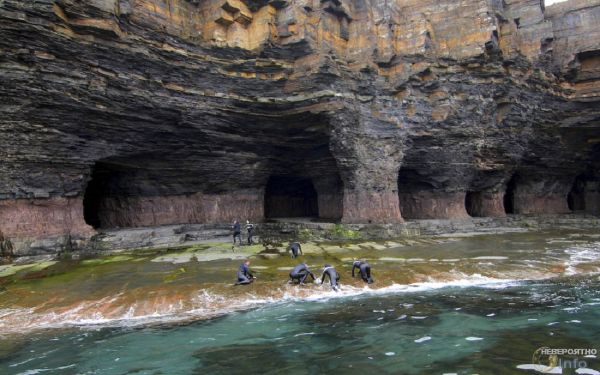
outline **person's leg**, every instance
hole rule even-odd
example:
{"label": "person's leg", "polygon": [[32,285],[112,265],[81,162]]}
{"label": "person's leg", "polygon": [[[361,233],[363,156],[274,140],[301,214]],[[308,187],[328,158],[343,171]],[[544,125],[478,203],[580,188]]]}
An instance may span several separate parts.
{"label": "person's leg", "polygon": [[302,277],[300,283],[300,284],[304,284],[309,274],[307,271],[303,271],[301,275]]}

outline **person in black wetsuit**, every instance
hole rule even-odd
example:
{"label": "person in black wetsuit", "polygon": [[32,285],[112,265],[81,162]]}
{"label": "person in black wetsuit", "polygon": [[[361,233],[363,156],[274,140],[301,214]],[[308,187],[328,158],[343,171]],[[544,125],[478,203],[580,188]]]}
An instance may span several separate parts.
{"label": "person in black wetsuit", "polygon": [[240,265],[239,269],[237,273],[237,279],[238,279],[235,285],[244,285],[252,283],[255,278],[250,271],[249,266],[251,261],[247,260],[241,265]]}
{"label": "person in black wetsuit", "polygon": [[307,263],[302,263],[294,268],[289,274],[290,278],[290,282],[298,281],[299,284],[304,284],[309,275],[311,276],[314,281],[315,279],[314,274],[310,271],[306,264]]}
{"label": "person in black wetsuit", "polygon": [[359,261],[354,261],[352,269],[352,276],[354,279],[355,275],[355,269],[358,269],[360,272],[362,280],[368,283],[369,284],[373,283],[373,280],[371,276],[371,267],[369,263],[363,260]]}
{"label": "person in black wetsuit", "polygon": [[321,277],[321,284],[323,284],[326,276],[329,277],[330,283],[333,290],[338,291],[339,287],[338,283],[340,279],[340,276],[335,269],[335,268],[328,264],[326,264]]}
{"label": "person in black wetsuit", "polygon": [[301,253],[303,256],[302,248],[301,250],[301,245],[297,242],[293,242],[290,246],[291,256],[293,258],[297,258]]}
{"label": "person in black wetsuit", "polygon": [[249,222],[249,220],[247,220],[246,223],[246,229],[248,234],[248,238],[247,239],[248,245],[252,245],[253,242],[252,237],[253,237],[254,225]]}
{"label": "person in black wetsuit", "polygon": [[235,246],[236,242],[236,236],[239,240],[239,244],[242,245],[241,232],[241,227],[240,223],[236,220],[235,220],[232,226],[233,232],[233,243]]}

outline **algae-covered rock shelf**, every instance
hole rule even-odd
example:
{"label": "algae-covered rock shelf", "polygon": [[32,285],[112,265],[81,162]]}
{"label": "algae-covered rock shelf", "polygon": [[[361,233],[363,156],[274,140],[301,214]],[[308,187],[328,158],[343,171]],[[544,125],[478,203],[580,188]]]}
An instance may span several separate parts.
{"label": "algae-covered rock shelf", "polygon": [[406,219],[462,219],[471,217],[501,217],[507,214],[552,214],[579,211],[600,213],[600,54],[600,0],[572,0],[547,7],[537,0],[470,0],[466,1],[396,0],[385,2],[366,0],[46,0],[28,1],[4,0],[0,4],[0,235],[21,253],[35,252],[33,248],[86,247],[97,231],[185,224],[224,224],[236,219],[257,221],[299,216],[352,224],[400,224]]}

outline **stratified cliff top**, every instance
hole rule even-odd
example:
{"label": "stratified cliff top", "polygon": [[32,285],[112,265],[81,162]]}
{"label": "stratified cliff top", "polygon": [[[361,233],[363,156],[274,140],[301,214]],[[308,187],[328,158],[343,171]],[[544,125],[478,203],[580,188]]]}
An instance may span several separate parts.
{"label": "stratified cliff top", "polygon": [[66,227],[86,228],[85,223],[103,227],[227,221],[235,217],[263,218],[278,210],[357,222],[393,222],[408,218],[432,218],[501,215],[509,209],[502,195],[515,196],[514,212],[556,212],[568,210],[566,197],[576,184],[590,188],[598,173],[600,71],[600,0],[572,0],[545,8],[539,0],[400,0],[392,1],[348,0],[50,0],[0,1],[0,113],[0,153],[0,195],[7,212],[30,212],[0,230],[22,236],[33,221],[45,233],[63,233]]}

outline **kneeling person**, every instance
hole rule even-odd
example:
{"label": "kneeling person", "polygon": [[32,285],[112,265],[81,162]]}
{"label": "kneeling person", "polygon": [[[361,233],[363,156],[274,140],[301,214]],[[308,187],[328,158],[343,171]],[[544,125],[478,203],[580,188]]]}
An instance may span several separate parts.
{"label": "kneeling person", "polygon": [[250,271],[249,266],[251,261],[247,260],[241,265],[240,265],[239,269],[237,273],[237,278],[238,280],[235,285],[246,285],[252,283],[255,278]]}
{"label": "kneeling person", "polygon": [[311,276],[314,281],[315,279],[314,274],[311,272],[305,263],[302,263],[294,268],[289,274],[291,282],[298,281],[299,284],[304,284],[309,275]]}
{"label": "kneeling person", "polygon": [[369,284],[373,283],[373,280],[371,276],[371,268],[370,264],[363,260],[364,261],[356,261],[353,263],[352,274],[353,279],[355,276],[355,269],[358,268],[360,272],[362,280],[368,283]]}

